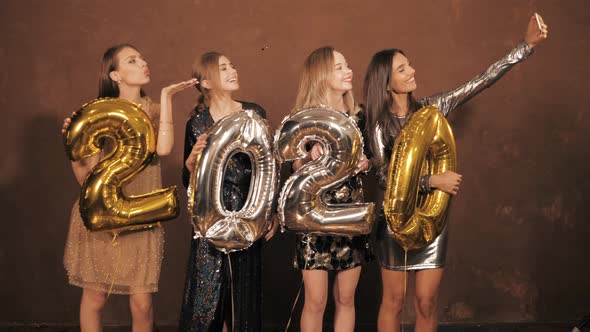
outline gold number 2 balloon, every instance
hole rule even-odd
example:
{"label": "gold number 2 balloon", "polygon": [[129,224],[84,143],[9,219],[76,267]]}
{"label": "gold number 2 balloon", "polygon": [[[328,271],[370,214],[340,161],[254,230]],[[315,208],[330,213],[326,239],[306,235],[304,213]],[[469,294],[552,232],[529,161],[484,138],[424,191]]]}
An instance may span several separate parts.
{"label": "gold number 2 balloon", "polygon": [[139,105],[123,99],[104,98],[92,101],[84,105],[72,118],[72,122],[63,137],[66,153],[71,160],[75,161],[100,153],[103,139],[112,139],[115,144],[114,151],[99,162],[88,176],[81,189],[80,204],[80,212],[85,225],[90,231],[111,231],[116,234],[122,231],[153,227],[154,223],[177,217],[179,211],[177,194],[175,186],[140,195],[126,197],[122,190],[123,186],[148,165],[155,153],[155,135],[151,120]]}
{"label": "gold number 2 balloon", "polygon": [[418,192],[420,178],[427,169],[430,174],[438,174],[448,171],[456,171],[456,147],[452,131],[447,121],[435,106],[428,106],[416,112],[404,127],[397,138],[393,150],[389,167],[387,187],[384,204],[384,211],[391,235],[396,239],[405,250],[420,248],[432,242],[440,234],[446,221],[451,195],[438,190],[434,190],[421,199]]}

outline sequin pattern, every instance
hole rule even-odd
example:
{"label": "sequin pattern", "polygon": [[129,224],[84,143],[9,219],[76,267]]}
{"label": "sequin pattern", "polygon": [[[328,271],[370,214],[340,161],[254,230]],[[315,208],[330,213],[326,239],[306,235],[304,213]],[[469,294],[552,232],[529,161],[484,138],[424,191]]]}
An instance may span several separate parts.
{"label": "sequin pattern", "polygon": [[[296,237],[296,252],[293,263],[295,268],[309,270],[344,270],[353,268],[364,264],[371,261],[373,257],[369,242],[369,236],[346,237],[342,236],[329,236],[310,234],[298,234]],[[364,197],[361,176],[357,174],[337,188],[327,191],[322,198],[325,203],[334,204],[341,204],[357,202],[364,202]],[[356,118],[360,128],[364,128],[364,118],[362,113],[359,113]]]}
{"label": "sequin pattern", "polygon": [[[100,232],[91,232],[86,229],[80,215],[78,201],[76,201],[72,210],[64,257],[64,265],[68,274],[69,283],[79,287],[117,294],[127,294],[153,292],[157,292],[164,247],[164,232],[162,227],[157,227],[147,230],[122,233],[114,239],[110,233]],[[154,158],[149,166],[131,180],[123,189],[126,194],[131,195],[144,194],[162,188],[160,163],[159,158]],[[156,129],[159,121],[159,105],[151,102],[147,97],[142,103],[146,112],[150,117]],[[111,148],[107,145],[106,150]]]}

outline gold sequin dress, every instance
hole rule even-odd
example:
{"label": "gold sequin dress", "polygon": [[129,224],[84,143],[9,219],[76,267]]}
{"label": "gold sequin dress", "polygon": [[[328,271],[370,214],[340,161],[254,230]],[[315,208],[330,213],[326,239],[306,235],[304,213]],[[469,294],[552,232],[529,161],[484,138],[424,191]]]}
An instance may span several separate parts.
{"label": "gold sequin dress", "polygon": [[[84,225],[79,210],[79,202],[75,201],[70,220],[70,226],[64,254],[64,266],[67,272],[70,284],[84,288],[117,294],[149,293],[157,291],[163,253],[164,241],[164,232],[162,227],[157,227],[147,230],[120,233],[114,240],[110,233],[100,232],[89,232]],[[125,194],[132,195],[147,193],[162,188],[160,159],[156,156],[149,166],[131,180],[123,189]],[[143,108],[152,120],[156,134],[158,130],[160,106],[147,98],[142,102]]]}

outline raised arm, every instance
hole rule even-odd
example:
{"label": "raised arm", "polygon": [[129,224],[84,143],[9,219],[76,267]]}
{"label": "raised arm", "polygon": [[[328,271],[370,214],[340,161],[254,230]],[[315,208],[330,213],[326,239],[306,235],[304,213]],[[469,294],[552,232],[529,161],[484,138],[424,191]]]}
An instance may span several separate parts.
{"label": "raised arm", "polygon": [[447,92],[437,94],[420,100],[421,105],[436,105],[446,117],[450,112],[496,82],[516,64],[526,59],[529,55],[533,53],[533,48],[547,38],[547,27],[539,16],[540,21],[538,24],[534,14],[529,21],[526,33],[523,40],[513,49],[506,55],[487,68],[487,69],[466,83],[455,89]]}
{"label": "raised arm", "polygon": [[174,143],[174,131],[172,111],[172,96],[178,92],[183,90],[195,84],[196,79],[192,79],[190,80],[170,85],[162,89],[161,94],[161,99],[160,118],[158,134],[157,147],[156,147],[158,155],[163,156],[169,155],[171,153]]}

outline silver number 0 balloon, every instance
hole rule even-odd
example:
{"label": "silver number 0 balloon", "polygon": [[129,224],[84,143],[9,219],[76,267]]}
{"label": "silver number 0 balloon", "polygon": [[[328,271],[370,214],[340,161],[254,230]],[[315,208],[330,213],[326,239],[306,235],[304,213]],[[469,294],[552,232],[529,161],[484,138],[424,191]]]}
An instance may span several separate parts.
{"label": "silver number 0 balloon", "polygon": [[[189,212],[197,236],[203,236],[218,249],[225,252],[230,252],[245,249],[261,237],[268,228],[272,213],[272,209],[277,183],[277,166],[272,151],[272,134],[266,121],[253,111],[247,110],[242,112],[237,112],[218,121],[209,131],[207,145],[198,158],[192,171],[188,191]],[[223,187],[224,175],[228,160],[235,154],[240,152],[247,154],[251,160],[252,170],[249,193],[243,208],[238,211],[227,211],[223,203]]]}
{"label": "silver number 0 balloon", "polygon": [[355,122],[343,113],[322,107],[302,110],[285,118],[275,136],[275,149],[280,162],[297,160],[306,157],[305,145],[312,140],[322,145],[324,153],[321,157],[302,166],[287,180],[280,194],[278,205],[278,213],[282,227],[301,233],[309,233],[352,236],[370,233],[373,220],[374,203],[358,203],[331,205],[324,202],[322,198],[327,189],[335,188],[353,176],[363,150],[362,135]]}

